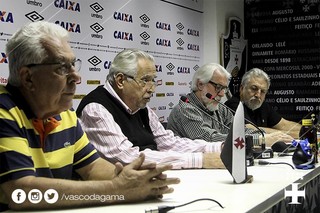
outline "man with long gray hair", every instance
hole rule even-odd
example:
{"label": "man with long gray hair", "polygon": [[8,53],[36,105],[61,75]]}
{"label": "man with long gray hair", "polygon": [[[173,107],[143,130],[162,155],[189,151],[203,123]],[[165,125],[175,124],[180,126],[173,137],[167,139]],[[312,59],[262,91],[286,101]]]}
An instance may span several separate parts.
{"label": "man with long gray hair", "polygon": [[[188,101],[182,100],[173,108],[169,116],[167,128],[173,131],[177,135],[181,137],[187,137],[193,139],[202,139],[211,142],[224,141],[226,138],[233,119],[233,114],[231,110],[221,104],[220,103],[222,99],[228,90],[230,75],[221,65],[214,63],[208,63],[199,68],[194,75],[192,80],[191,91],[187,96]],[[292,138],[282,133],[275,134],[265,134],[265,141],[268,146],[270,146],[280,138],[284,139],[292,140]],[[252,129],[246,128],[246,134],[253,136],[253,141],[254,145],[259,145],[263,142],[259,131]]]}
{"label": "man with long gray hair", "polygon": [[[262,129],[267,133],[271,133],[276,134],[280,131],[290,135],[295,138],[299,138],[299,132],[301,125],[297,123],[288,120],[284,118],[267,103],[265,101],[266,96],[271,84],[269,76],[262,70],[258,68],[253,68],[247,72],[243,75],[240,87],[240,100],[234,96],[230,99],[224,103],[232,109],[235,109],[240,101],[242,101],[244,105],[245,117],[249,120],[254,123]],[[248,124],[246,125],[252,128],[252,125]]]}

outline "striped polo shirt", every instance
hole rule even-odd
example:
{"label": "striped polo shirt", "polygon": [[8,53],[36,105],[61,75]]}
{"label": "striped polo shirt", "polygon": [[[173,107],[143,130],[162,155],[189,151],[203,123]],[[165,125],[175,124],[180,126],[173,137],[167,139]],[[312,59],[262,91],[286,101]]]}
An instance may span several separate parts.
{"label": "striped polo shirt", "polygon": [[[0,85],[0,184],[10,180],[17,179],[26,176],[33,176],[53,178],[72,179],[75,175],[74,170],[89,164],[99,157],[94,147],[90,144],[77,119],[75,112],[72,110],[65,111],[60,114],[50,118],[45,121],[36,119],[25,100],[16,87],[9,85],[5,87]],[[0,188],[0,203],[4,203],[3,193]]]}

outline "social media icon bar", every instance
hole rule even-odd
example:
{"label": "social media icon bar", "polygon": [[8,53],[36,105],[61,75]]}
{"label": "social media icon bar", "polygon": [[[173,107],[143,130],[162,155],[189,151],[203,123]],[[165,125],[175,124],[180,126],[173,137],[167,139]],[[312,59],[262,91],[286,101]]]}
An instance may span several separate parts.
{"label": "social media icon bar", "polygon": [[13,191],[11,195],[12,200],[16,203],[19,204],[23,203],[26,199],[26,192],[25,194],[24,190],[20,189],[17,189]]}
{"label": "social media icon bar", "polygon": [[[59,199],[59,195],[57,191],[54,189],[50,189],[46,190],[44,194],[39,190],[37,189],[33,189],[29,191],[28,195],[28,199],[31,203],[36,204],[40,202],[44,197],[44,199],[47,203],[51,204],[55,203]],[[25,191],[21,189],[17,189],[13,191],[11,195],[12,200],[16,203],[19,204],[23,203],[25,201],[27,197],[27,195]]]}
{"label": "social media icon bar", "polygon": [[36,189],[31,189],[33,190],[29,191],[28,195],[28,199],[30,202],[35,204],[38,203],[42,200],[42,192],[40,190]]}
{"label": "social media icon bar", "polygon": [[52,189],[48,189],[44,194],[44,199],[47,203],[52,204],[56,202],[57,202],[57,201],[59,197],[58,192],[56,190]]}

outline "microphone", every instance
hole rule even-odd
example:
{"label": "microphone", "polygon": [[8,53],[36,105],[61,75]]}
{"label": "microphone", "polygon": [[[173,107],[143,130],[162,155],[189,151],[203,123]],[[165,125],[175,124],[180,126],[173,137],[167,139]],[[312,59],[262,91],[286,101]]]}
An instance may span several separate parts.
{"label": "microphone", "polygon": [[[244,118],[246,122],[250,123],[252,125],[261,133],[262,137],[262,144],[261,144],[263,151],[265,148],[265,136],[263,131],[255,124],[249,120],[245,118]],[[209,93],[208,94],[207,92],[206,97],[212,100],[214,100],[224,107],[229,110],[234,114],[235,114],[235,111],[231,109],[231,108],[215,99],[215,97],[213,97],[213,95]]]}
{"label": "microphone", "polygon": [[190,104],[194,107],[201,111],[212,118],[221,125],[228,129],[229,131],[230,127],[228,126],[227,126],[217,119],[215,118],[207,112],[196,105],[192,104],[186,96],[181,96],[180,100],[186,103]]}
{"label": "microphone", "polygon": [[[263,154],[266,149],[265,139],[265,135],[263,131],[255,124],[249,120],[245,118],[244,118],[246,122],[250,123],[253,126],[261,133],[262,138],[261,147],[262,153],[255,158],[258,158],[261,154],[262,156],[262,158],[269,158],[273,156],[273,154],[271,153],[266,153],[265,152],[266,156],[263,156]],[[233,110],[229,107],[219,101],[214,98],[212,94],[208,93],[207,92],[206,97],[212,100],[215,100],[219,104],[229,110],[234,114],[235,114],[235,111]]]}
{"label": "microphone", "polygon": [[186,103],[190,103],[187,97],[185,96],[181,96],[180,100]]}
{"label": "microphone", "polygon": [[[246,158],[247,166],[252,166],[254,165],[253,148],[252,150],[253,146],[252,136],[248,135],[245,136],[246,144]],[[188,101],[190,100],[185,96],[181,96],[180,100],[186,103],[188,103],[190,104],[199,110],[208,115],[216,121],[227,129],[230,130],[230,128],[231,127],[227,126],[217,119],[215,118],[207,112],[196,105]],[[227,109],[227,106],[226,107]]]}

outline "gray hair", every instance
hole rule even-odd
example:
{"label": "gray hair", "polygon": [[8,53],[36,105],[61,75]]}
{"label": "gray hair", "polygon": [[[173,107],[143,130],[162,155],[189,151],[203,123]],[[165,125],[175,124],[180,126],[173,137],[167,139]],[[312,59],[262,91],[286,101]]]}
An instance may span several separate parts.
{"label": "gray hair", "polygon": [[39,21],[27,24],[20,29],[11,37],[6,45],[6,53],[8,57],[9,61],[9,75],[8,82],[15,86],[20,86],[19,69],[24,66],[31,64],[42,63],[48,56],[48,51],[45,47],[45,43],[49,41],[56,40],[69,40],[69,35],[67,30],[56,24],[44,21]]}
{"label": "gray hair", "polygon": [[109,73],[107,76],[107,80],[111,83],[113,83],[115,79],[115,77],[118,73],[122,73],[130,76],[135,77],[137,73],[138,60],[141,59],[145,59],[154,62],[154,57],[151,55],[141,50],[137,49],[124,49],[124,50],[117,54],[111,64],[110,68]]}
{"label": "gray hair", "polygon": [[248,83],[250,79],[255,77],[259,78],[263,78],[267,83],[267,88],[269,89],[271,83],[270,80],[269,76],[262,70],[258,68],[253,68],[251,69],[244,74],[242,78],[241,85],[245,87]]}
{"label": "gray hair", "polygon": [[219,72],[225,76],[228,80],[229,83],[231,75],[224,67],[216,63],[207,63],[200,67],[196,72],[193,77],[191,86],[191,90],[194,91],[194,92],[198,90],[197,84],[198,80],[203,83],[208,83],[211,79],[213,75],[215,72]]}

